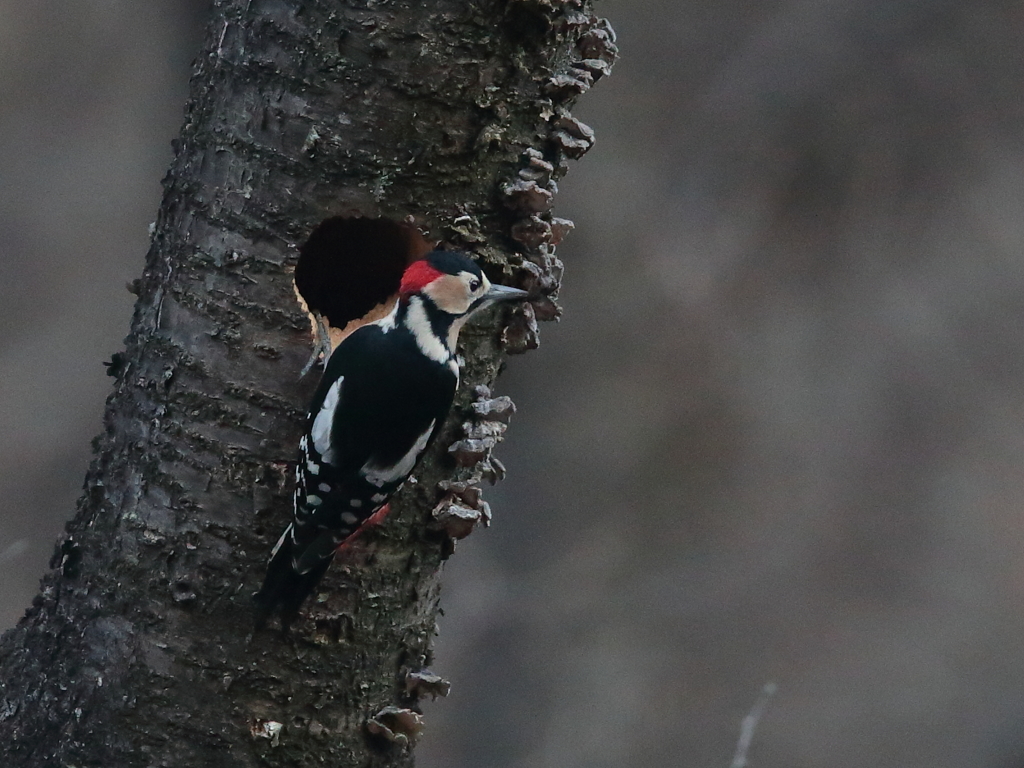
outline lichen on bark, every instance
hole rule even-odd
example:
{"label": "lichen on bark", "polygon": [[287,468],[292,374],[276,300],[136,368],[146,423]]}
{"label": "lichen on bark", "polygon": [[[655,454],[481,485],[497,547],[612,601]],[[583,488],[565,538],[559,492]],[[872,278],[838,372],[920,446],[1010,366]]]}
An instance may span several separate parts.
{"label": "lichen on bark", "polygon": [[[569,226],[549,214],[557,178],[594,139],[566,110],[615,60],[614,36],[583,0],[348,0],[226,0],[215,4],[204,49],[196,63],[190,99],[142,278],[132,285],[139,299],[82,498],[32,608],[0,644],[0,761],[5,766],[116,766],[394,765],[411,763],[410,738],[385,738],[416,710],[430,656],[438,605],[438,568],[451,543],[431,513],[445,500],[462,508],[482,505],[471,485],[489,470],[449,457],[452,442],[495,436],[480,424],[496,405],[470,406],[487,396],[505,354],[536,346],[536,316],[554,318],[561,267],[552,250]],[[474,252],[493,277],[547,297],[499,322],[494,316],[463,331],[463,382],[449,424],[396,501],[389,522],[334,568],[292,634],[252,633],[249,595],[258,585],[267,554],[289,514],[290,475],[306,400],[314,382],[296,377],[310,349],[309,322],[294,294],[292,275],[300,244],[321,221],[336,216],[389,217],[416,227],[429,239]]]}

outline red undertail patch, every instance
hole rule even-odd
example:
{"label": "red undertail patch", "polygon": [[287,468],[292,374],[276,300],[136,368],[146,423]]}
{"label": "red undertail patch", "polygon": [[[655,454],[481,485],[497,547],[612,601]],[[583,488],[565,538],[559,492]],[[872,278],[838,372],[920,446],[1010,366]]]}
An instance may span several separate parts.
{"label": "red undertail patch", "polygon": [[390,511],[390,504],[386,503],[366,519],[358,528],[336,547],[335,553],[344,553],[348,548],[363,532],[369,528],[380,524]]}

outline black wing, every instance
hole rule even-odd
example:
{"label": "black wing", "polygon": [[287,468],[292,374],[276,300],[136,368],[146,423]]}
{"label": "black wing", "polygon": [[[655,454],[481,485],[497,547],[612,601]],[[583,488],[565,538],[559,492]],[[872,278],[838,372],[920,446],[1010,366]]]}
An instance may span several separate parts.
{"label": "black wing", "polygon": [[254,597],[266,616],[280,603],[284,619],[288,621],[328,568],[337,547],[354,533],[403,483],[448,416],[458,380],[454,368],[425,358],[415,346],[415,339],[402,326],[385,331],[378,325],[367,325],[354,332],[333,352],[312,402],[300,448],[294,504],[294,519],[274,549],[264,586]]}

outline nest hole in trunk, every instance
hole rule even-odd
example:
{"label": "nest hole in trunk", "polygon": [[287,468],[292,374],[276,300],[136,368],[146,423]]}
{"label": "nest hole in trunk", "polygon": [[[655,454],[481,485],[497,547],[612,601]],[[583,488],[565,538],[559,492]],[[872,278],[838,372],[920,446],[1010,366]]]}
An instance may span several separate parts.
{"label": "nest hole in trunk", "polygon": [[301,247],[294,275],[295,290],[310,318],[315,339],[318,314],[328,328],[332,348],[357,327],[386,315],[396,302],[402,275],[407,265],[427,254],[433,247],[414,225],[383,218],[341,217],[330,217],[320,223]]}

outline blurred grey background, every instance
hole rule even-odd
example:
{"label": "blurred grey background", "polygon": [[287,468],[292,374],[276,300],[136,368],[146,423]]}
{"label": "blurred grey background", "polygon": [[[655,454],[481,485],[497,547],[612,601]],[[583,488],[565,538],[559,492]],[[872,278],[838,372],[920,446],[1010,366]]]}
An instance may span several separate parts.
{"label": "blurred grey background", "polygon": [[[1022,768],[1024,758],[1024,6],[1007,2],[602,0],[624,54],[613,75],[585,96],[575,114],[597,130],[598,145],[564,180],[556,211],[578,224],[559,252],[567,265],[563,323],[544,327],[541,350],[512,360],[500,387],[521,406],[500,454],[511,476],[489,495],[497,516],[493,527],[466,540],[448,565],[436,670],[453,680],[452,696],[426,708],[428,730],[417,751],[423,768],[729,767],[743,718],[767,681],[779,684],[750,748],[750,765],[786,768]],[[62,522],[71,515],[109,386],[101,365],[127,332],[132,301],[123,284],[139,274],[201,32],[204,0],[0,0],[0,623],[11,626],[30,601]]]}

